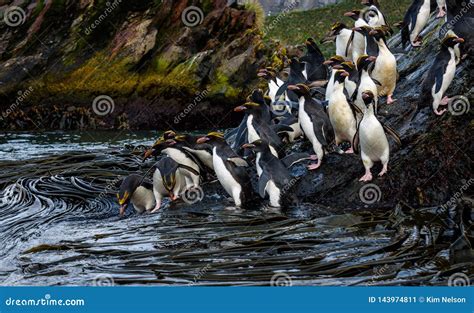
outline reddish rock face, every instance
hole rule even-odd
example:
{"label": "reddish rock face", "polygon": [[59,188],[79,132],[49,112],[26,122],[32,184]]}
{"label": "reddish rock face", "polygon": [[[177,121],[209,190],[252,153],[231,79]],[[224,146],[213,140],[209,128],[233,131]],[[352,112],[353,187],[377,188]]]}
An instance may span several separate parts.
{"label": "reddish rock face", "polygon": [[[107,95],[114,99],[115,110],[94,124],[109,128],[114,127],[118,116],[127,116],[131,128],[159,128],[156,121],[172,120],[192,101],[197,93],[207,90],[206,97],[175,127],[180,128],[201,128],[231,126],[239,116],[232,114],[215,125],[209,120],[216,120],[214,114],[227,115],[237,103],[243,101],[257,81],[256,71],[265,61],[265,53],[261,53],[263,45],[256,24],[256,13],[241,6],[228,7],[226,0],[213,0],[200,7],[201,2],[195,1],[193,8],[187,0],[144,1],[136,2],[112,0],[104,4],[88,0],[83,0],[62,4],[50,1],[38,9],[36,2],[20,4],[25,12],[25,18],[22,24],[14,28],[0,23],[0,109],[4,110],[10,103],[14,102],[18,91],[33,85],[35,92],[20,105],[27,117],[30,109],[35,108],[35,118],[42,119],[48,129],[47,113],[43,118],[39,112],[48,112],[48,107],[54,105],[60,111],[71,105],[91,110],[93,100],[99,95]],[[0,121],[0,127],[9,129],[9,117]],[[36,127],[31,122],[24,122],[25,128]],[[4,11],[9,6],[2,6],[0,10]],[[136,114],[138,110],[148,114]]]}

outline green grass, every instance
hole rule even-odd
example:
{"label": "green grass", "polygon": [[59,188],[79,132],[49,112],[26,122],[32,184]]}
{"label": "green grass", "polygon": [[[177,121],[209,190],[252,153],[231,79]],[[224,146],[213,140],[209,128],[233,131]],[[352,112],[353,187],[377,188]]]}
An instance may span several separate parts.
{"label": "green grass", "polygon": [[[265,28],[267,32],[265,39],[271,39],[278,40],[287,45],[296,45],[303,44],[308,37],[312,37],[318,42],[327,32],[333,23],[338,21],[344,23],[349,27],[353,27],[353,20],[347,17],[343,16],[344,13],[353,9],[362,9],[365,7],[360,4],[360,0],[345,0],[340,3],[313,10],[291,12],[285,15],[267,17],[265,23]],[[395,23],[401,21],[412,0],[381,0],[381,10],[387,18],[390,25]],[[323,45],[319,45],[321,49],[326,56],[330,56],[334,54],[335,49],[334,44],[327,44]],[[398,28],[391,26],[397,32]]]}

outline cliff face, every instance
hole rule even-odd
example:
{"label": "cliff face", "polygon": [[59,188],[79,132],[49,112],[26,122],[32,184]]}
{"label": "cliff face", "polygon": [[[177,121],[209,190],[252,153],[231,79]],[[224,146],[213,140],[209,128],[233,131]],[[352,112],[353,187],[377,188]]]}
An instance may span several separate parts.
{"label": "cliff face", "polygon": [[123,127],[158,129],[176,128],[222,127],[232,125],[232,118],[225,115],[235,103],[243,100],[255,82],[255,72],[263,63],[265,52],[258,29],[259,19],[256,12],[239,5],[228,6],[225,0],[194,1],[148,0],[141,1],[67,0],[0,0],[0,104],[2,112],[0,127],[4,129]]}

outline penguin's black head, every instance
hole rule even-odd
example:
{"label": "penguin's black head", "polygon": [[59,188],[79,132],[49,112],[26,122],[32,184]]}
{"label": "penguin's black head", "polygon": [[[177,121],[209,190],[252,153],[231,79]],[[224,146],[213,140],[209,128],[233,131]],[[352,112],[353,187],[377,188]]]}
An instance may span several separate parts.
{"label": "penguin's black head", "polygon": [[336,82],[343,83],[345,79],[345,78],[349,76],[348,72],[347,72],[343,70],[338,70],[335,72],[334,81]]}
{"label": "penguin's black head", "polygon": [[328,65],[332,67],[336,65],[338,65],[345,61],[345,60],[342,56],[338,55],[334,55],[327,60],[323,62],[323,64]]}
{"label": "penguin's black head", "polygon": [[375,38],[376,40],[383,39],[385,40],[385,38],[392,35],[393,34],[393,30],[388,26],[384,25],[384,26],[377,27],[370,30],[369,35]]}
{"label": "penguin's black head", "polygon": [[457,44],[464,43],[464,39],[456,36],[454,35],[448,35],[443,39],[441,44],[446,47],[451,48],[455,46]]}
{"label": "penguin's black head", "polygon": [[351,61],[346,61],[340,64],[340,68],[348,72],[348,73],[352,73],[352,72],[356,71],[356,69],[354,63]]}
{"label": "penguin's black head", "polygon": [[336,36],[338,36],[342,30],[347,28],[345,24],[343,23],[337,22],[335,23],[334,23],[329,31],[325,36],[323,39],[321,39],[320,43],[323,44],[334,41]]}
{"label": "penguin's black head", "polygon": [[371,104],[373,103],[374,99],[374,94],[369,90],[367,90],[362,93],[362,98],[364,102],[367,107]]}
{"label": "penguin's black head", "polygon": [[[190,147],[194,146],[195,142],[195,138],[192,136],[188,134],[183,134],[185,135],[177,135],[172,139],[175,143],[172,145],[179,143],[184,145]],[[170,144],[173,142],[169,142]]]}
{"label": "penguin's black head", "polygon": [[298,97],[306,96],[310,95],[310,88],[306,84],[300,83],[295,85],[290,85],[289,84],[288,89],[293,91]]}
{"label": "penguin's black head", "polygon": [[261,105],[259,103],[253,102],[248,102],[243,105],[239,106],[235,108],[234,109],[235,112],[255,112],[260,110],[261,109]]}
{"label": "penguin's black head", "polygon": [[308,38],[305,43],[306,47],[307,48],[309,52],[315,52],[319,53],[319,49],[316,43],[313,38]]}
{"label": "penguin's black head", "polygon": [[302,70],[302,65],[298,58],[294,57],[292,57],[289,61],[290,71],[301,72]]}
{"label": "penguin's black head", "polygon": [[208,144],[213,145],[217,143],[220,143],[225,142],[225,139],[223,134],[219,132],[210,132],[205,136],[198,138],[196,142],[198,144]]}
{"label": "penguin's black head", "polygon": [[269,143],[264,140],[260,139],[250,143],[249,143],[242,145],[242,148],[247,149],[249,149],[255,152],[259,152],[270,151],[269,145],[267,144]]}
{"label": "penguin's black head", "polygon": [[362,69],[368,70],[370,64],[371,65],[374,61],[375,63],[376,57],[374,56],[362,55],[358,58],[357,63],[357,68],[359,71],[364,70]]}
{"label": "penguin's black head", "polygon": [[179,164],[170,157],[163,157],[156,165],[157,169],[159,169],[162,178],[162,182],[164,187],[168,192],[171,199],[175,200],[177,195],[173,195],[173,191],[176,185],[176,175]]}
{"label": "penguin's black head", "polygon": [[143,179],[139,175],[133,174],[124,179],[121,184],[119,188],[119,192],[116,194],[118,202],[120,206],[119,212],[120,216],[123,216],[127,207],[130,202],[132,196],[135,191],[140,185]]}
{"label": "penguin's black head", "polygon": [[163,140],[173,139],[176,135],[176,134],[173,130],[169,130],[164,132],[161,138]]}
{"label": "penguin's black head", "polygon": [[368,26],[362,26],[358,27],[354,27],[352,30],[360,33],[366,36],[369,35],[370,31],[372,31],[372,27]]}
{"label": "penguin's black head", "polygon": [[351,11],[344,13],[344,16],[350,17],[351,19],[355,20],[355,21],[359,19],[361,12],[360,10],[351,10]]}

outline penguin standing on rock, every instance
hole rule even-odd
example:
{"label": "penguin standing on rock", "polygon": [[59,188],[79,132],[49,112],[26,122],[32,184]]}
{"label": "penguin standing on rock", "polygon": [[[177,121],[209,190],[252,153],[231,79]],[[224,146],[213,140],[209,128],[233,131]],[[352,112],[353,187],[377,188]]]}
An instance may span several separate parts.
{"label": "penguin standing on rock", "polygon": [[431,100],[433,109],[436,115],[442,115],[447,109],[438,110],[440,105],[448,105],[450,98],[443,96],[453,80],[456,69],[456,59],[455,46],[464,42],[464,39],[453,35],[449,35],[442,41],[440,50],[426,76],[422,84],[423,103],[427,99]]}
{"label": "penguin standing on rock", "polygon": [[271,207],[279,208],[288,203],[288,198],[291,198],[290,193],[292,185],[291,184],[293,177],[291,176],[289,171],[282,162],[271,153],[268,143],[263,140],[257,140],[257,141],[244,145],[243,148],[250,149],[254,151],[257,155],[257,168],[260,168],[259,180],[258,187],[260,196],[264,199],[267,194],[269,197],[269,203]]}
{"label": "penguin standing on rock", "polygon": [[327,67],[323,64],[325,59],[322,53],[313,38],[308,38],[305,43],[307,50],[307,54],[299,59],[305,64],[305,68],[306,78],[308,82],[316,81],[327,80]]}
{"label": "penguin standing on rock", "polygon": [[317,158],[317,164],[310,164],[307,169],[314,170],[320,167],[327,148],[334,140],[334,132],[330,121],[321,104],[311,97],[309,87],[304,84],[299,84],[297,85],[290,85],[289,88],[293,90],[299,97],[299,112],[298,116],[301,127],[306,137],[308,138],[312,145]]}
{"label": "penguin standing on rock", "polygon": [[[367,90],[371,91],[374,95],[375,109],[375,113],[377,113],[378,95],[377,86],[370,75],[370,68],[377,59],[375,56],[362,55],[357,62],[357,67],[359,74],[359,81],[356,89],[354,95],[354,103],[362,113],[366,107],[362,98],[362,93]],[[358,121],[362,117],[358,114]]]}
{"label": "penguin standing on rock", "polygon": [[171,157],[163,157],[155,166],[155,171],[153,175],[153,192],[156,202],[155,206],[151,213],[157,212],[160,208],[163,197],[169,196],[169,197],[173,202],[186,191],[189,187],[186,182],[186,176],[187,172],[191,173],[195,175],[200,175],[193,168],[176,162]]}
{"label": "penguin standing on rock", "polygon": [[201,144],[206,143],[212,145],[213,157],[213,164],[217,178],[225,190],[233,199],[236,206],[239,207],[245,206],[252,198],[253,194],[250,177],[247,172],[248,163],[234,152],[225,141],[222,134],[216,132],[212,132],[207,135],[198,139],[196,143]]}
{"label": "penguin standing on rock", "polygon": [[370,30],[369,35],[374,38],[378,46],[378,54],[371,75],[372,79],[380,84],[377,86],[378,96],[387,96],[387,104],[391,104],[395,101],[392,97],[396,86],[397,76],[397,64],[396,59],[386,44],[385,39],[388,34],[388,29],[380,27]]}
{"label": "penguin standing on rock", "polygon": [[[359,56],[365,53],[365,39],[363,35],[357,32],[352,31],[352,35],[348,42],[347,51],[350,44],[352,48],[352,55],[351,57],[353,62],[356,62],[358,60]],[[344,15],[349,17],[355,20],[354,27],[358,27],[369,26],[366,20],[364,20],[360,10],[353,10],[344,14]]]}
{"label": "penguin standing on rock", "polygon": [[401,33],[402,45],[404,49],[409,41],[413,47],[419,47],[422,43],[422,39],[419,35],[426,25],[429,19],[431,10],[431,0],[414,0],[408,9],[400,26],[401,28]]}
{"label": "penguin standing on rock", "polygon": [[119,212],[122,217],[124,214],[126,209],[130,203],[134,206],[135,210],[139,213],[147,212],[151,212],[155,206],[155,198],[152,191],[153,185],[140,176],[135,174],[132,174],[124,179],[121,184],[119,190],[117,194],[117,198],[120,206]]}
{"label": "penguin standing on rock", "polygon": [[[328,107],[327,109],[331,123],[335,133],[335,143],[338,145],[343,142],[348,142],[352,143],[356,130],[356,120],[355,113],[351,105],[348,101],[344,92],[344,80],[349,74],[342,70],[337,70],[335,74],[335,79],[334,90],[330,97]],[[352,147],[345,153],[353,153],[353,149]]]}
{"label": "penguin standing on rock", "polygon": [[331,74],[330,78],[326,87],[325,96],[325,100],[328,101],[333,91],[334,85],[334,78],[336,71],[334,67],[344,62],[345,60],[342,56],[338,55],[335,55],[330,58],[324,62],[324,64],[330,66],[331,70]]}
{"label": "penguin standing on rock", "polygon": [[372,180],[371,169],[374,163],[374,162],[381,161],[383,167],[378,176],[382,176],[387,172],[389,159],[390,149],[389,144],[384,129],[388,130],[390,134],[396,138],[397,143],[401,144],[400,138],[398,136],[392,129],[382,125],[375,116],[374,109],[375,104],[374,99],[374,94],[370,91],[364,91],[362,95],[365,106],[363,118],[358,127],[358,131],[354,137],[353,147],[357,153],[359,142],[360,144],[361,157],[365,168],[365,174],[360,179],[360,181],[368,181]]}
{"label": "penguin standing on rock", "polygon": [[320,42],[323,44],[334,41],[336,46],[336,55],[340,55],[346,60],[351,60],[352,56],[352,45],[348,45],[349,40],[352,35],[352,30],[348,28],[344,23],[337,22],[332,25],[331,29]]}

